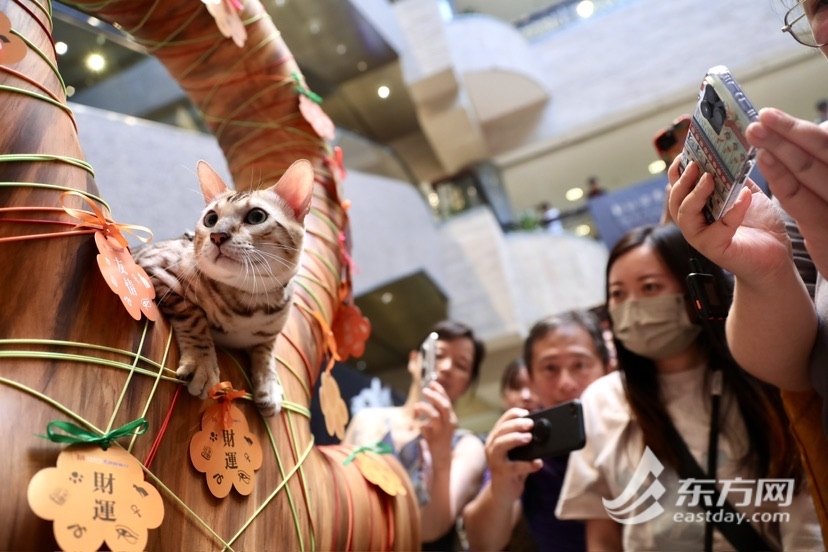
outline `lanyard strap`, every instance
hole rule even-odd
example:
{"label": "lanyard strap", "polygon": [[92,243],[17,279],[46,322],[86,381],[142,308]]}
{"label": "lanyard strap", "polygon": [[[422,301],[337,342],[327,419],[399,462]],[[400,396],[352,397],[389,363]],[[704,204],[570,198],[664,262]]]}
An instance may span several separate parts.
{"label": "lanyard strap", "polygon": [[[718,530],[723,534],[734,548],[740,552],[753,552],[770,550],[774,549],[758,531],[749,523],[725,522],[724,519],[737,520],[736,511],[726,500],[721,501],[722,507],[717,506],[720,502],[720,494],[715,485],[715,468],[711,474],[713,479],[708,477],[692,455],[683,439],[670,420],[666,428],[666,436],[668,441],[677,453],[679,461],[678,474],[681,479],[696,479],[698,484],[712,498],[710,507],[703,499],[700,504],[709,514],[708,519],[715,519],[714,513],[719,510],[724,511],[723,521],[713,523]],[[718,442],[718,411],[711,421],[711,440],[715,429],[715,438]],[[720,399],[713,395],[713,410],[719,410],[718,403]],[[708,450],[708,458],[715,456],[718,446]],[[712,526],[710,532],[710,546],[712,550]],[[706,540],[708,530],[706,525],[705,534]]]}
{"label": "lanyard strap", "polygon": [[[720,369],[714,369],[711,375],[711,417],[708,444],[708,456],[707,473],[711,479],[716,480],[718,453],[718,443],[719,429],[720,409],[722,386],[722,374]],[[705,552],[713,552],[713,525],[709,520],[705,520],[704,547]]]}

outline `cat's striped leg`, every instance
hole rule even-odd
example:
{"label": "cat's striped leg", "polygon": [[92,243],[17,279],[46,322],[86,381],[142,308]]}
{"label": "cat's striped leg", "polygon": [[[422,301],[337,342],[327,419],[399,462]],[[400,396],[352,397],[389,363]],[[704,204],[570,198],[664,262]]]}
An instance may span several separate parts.
{"label": "cat's striped leg", "polygon": [[283,389],[278,380],[274,350],[275,338],[274,341],[252,347],[249,351],[251,360],[251,367],[253,386],[253,399],[263,416],[269,417],[278,413],[281,409],[283,398]]}

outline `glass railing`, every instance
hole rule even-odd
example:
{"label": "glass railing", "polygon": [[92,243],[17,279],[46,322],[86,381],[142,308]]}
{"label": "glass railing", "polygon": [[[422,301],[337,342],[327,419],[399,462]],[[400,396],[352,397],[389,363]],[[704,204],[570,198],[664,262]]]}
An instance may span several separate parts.
{"label": "glass railing", "polygon": [[514,22],[515,27],[529,40],[533,40],[574,23],[588,18],[594,15],[633,0],[566,0],[521,18]]}

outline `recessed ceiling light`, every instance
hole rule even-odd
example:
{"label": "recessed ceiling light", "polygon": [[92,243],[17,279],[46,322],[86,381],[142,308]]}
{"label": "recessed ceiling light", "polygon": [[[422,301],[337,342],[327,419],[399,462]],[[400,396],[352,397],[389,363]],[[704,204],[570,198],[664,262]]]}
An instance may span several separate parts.
{"label": "recessed ceiling light", "polygon": [[68,50],[68,45],[64,42],[59,41],[55,43],[55,51],[57,55],[64,55]]}
{"label": "recessed ceiling light", "polygon": [[309,32],[312,34],[318,34],[320,31],[320,25],[318,21],[316,20],[312,20],[309,24]]}
{"label": "recessed ceiling light", "polygon": [[393,294],[390,292],[384,292],[381,296],[381,302],[384,304],[389,304],[393,299]]}
{"label": "recessed ceiling light", "polygon": [[378,88],[377,93],[379,97],[383,99],[387,98],[390,94],[390,90],[388,86],[383,85]]}
{"label": "recessed ceiling light", "polygon": [[648,170],[650,174],[658,174],[662,172],[666,169],[666,163],[662,160],[658,160],[653,162],[648,165]]}
{"label": "recessed ceiling light", "polygon": [[87,68],[91,71],[96,72],[100,72],[105,68],[106,64],[106,60],[101,54],[97,53],[92,53],[87,56],[85,63]]}
{"label": "recessed ceiling light", "polygon": [[593,15],[594,11],[594,3],[590,0],[582,0],[576,7],[576,11],[578,15],[582,18],[587,18]]}
{"label": "recessed ceiling light", "polygon": [[591,229],[590,225],[586,224],[581,224],[576,227],[574,231],[576,235],[581,236],[587,236],[591,233]]}
{"label": "recessed ceiling light", "polygon": [[93,27],[97,27],[101,25],[101,21],[98,19],[94,17],[89,17],[87,20],[87,24]]}
{"label": "recessed ceiling light", "polygon": [[68,86],[66,86],[66,94],[67,98],[72,97],[75,93],[76,91],[74,87],[70,85]]}
{"label": "recessed ceiling light", "polygon": [[344,44],[338,44],[336,47],[336,53],[340,55],[344,55],[347,51],[347,46]]}
{"label": "recessed ceiling light", "polygon": [[365,61],[361,61],[357,63],[357,69],[362,72],[363,70],[364,72],[367,68],[368,67],[366,62]]}
{"label": "recessed ceiling light", "polygon": [[274,4],[275,4],[276,7],[282,7],[286,4],[286,0],[275,0]]}
{"label": "recessed ceiling light", "polygon": [[584,196],[584,192],[582,188],[579,187],[575,187],[568,190],[565,195],[566,199],[570,201],[576,201],[580,199]]}

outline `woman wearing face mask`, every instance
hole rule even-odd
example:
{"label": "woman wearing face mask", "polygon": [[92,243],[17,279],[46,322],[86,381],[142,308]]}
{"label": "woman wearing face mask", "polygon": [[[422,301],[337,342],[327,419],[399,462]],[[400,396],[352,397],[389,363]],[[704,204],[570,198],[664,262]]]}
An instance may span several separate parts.
{"label": "woman wearing face mask", "polygon": [[[557,512],[559,518],[585,520],[588,550],[756,550],[760,549],[821,550],[821,537],[809,494],[801,488],[801,466],[775,392],[743,372],[726,351],[717,328],[697,325],[685,282],[690,272],[690,249],[675,225],[642,227],[628,232],[610,252],[607,270],[607,304],[614,331],[619,370],[595,381],[583,394],[587,440],[585,448],[571,455]],[[791,493],[772,501],[761,488],[760,479],[780,479]],[[729,284],[722,271],[713,266],[709,271],[725,289]],[[712,494],[712,487],[694,485],[693,480],[715,480],[717,495]],[[718,523],[726,519],[738,520],[737,515],[745,515],[743,523]],[[713,505],[708,512],[702,507],[707,500]],[[726,501],[732,509],[717,510]]]}

